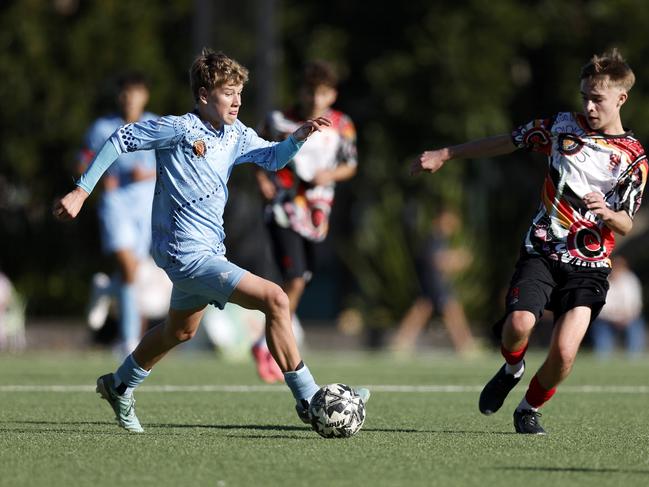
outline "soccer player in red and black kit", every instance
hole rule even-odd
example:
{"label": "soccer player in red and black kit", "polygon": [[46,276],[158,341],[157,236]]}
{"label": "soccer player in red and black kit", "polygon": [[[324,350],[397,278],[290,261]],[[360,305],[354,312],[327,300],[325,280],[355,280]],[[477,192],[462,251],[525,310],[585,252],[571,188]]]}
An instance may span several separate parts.
{"label": "soccer player in red and black kit", "polygon": [[[319,247],[328,235],[330,216],[333,204],[336,184],[351,179],[357,171],[356,130],[350,117],[333,107],[338,95],[338,79],[332,65],[322,60],[315,60],[307,64],[302,75],[299,103],[284,111],[275,110],[270,113],[262,127],[261,135],[271,140],[282,141],[306,119],[322,116],[328,118],[333,125],[323,128],[322,133],[313,134],[303,148],[286,167],[274,174],[260,169],[256,172],[259,189],[266,203],[265,213],[274,259],[281,274],[282,286],[288,297],[294,326],[298,306],[304,291],[316,268]],[[259,376],[265,381],[270,383],[283,380],[283,376],[265,344],[263,335],[252,348]]]}
{"label": "soccer player in red and black kit", "polygon": [[647,176],[648,167],[643,147],[622,125],[620,111],[635,80],[633,72],[617,50],[594,56],[582,69],[580,79],[583,113],[559,113],[550,118],[535,120],[519,127],[510,134],[500,135],[423,153],[412,165],[413,175],[422,171],[437,172],[450,159],[487,157],[509,153],[521,147],[548,155],[548,173],[543,186],[540,206],[526,235],[506,299],[506,313],[501,330],[501,350],[506,363],[485,386],[479,398],[479,410],[486,415],[495,413],[502,405],[507,395],[520,380],[525,369],[524,357],[530,335],[544,309],[553,310],[555,323],[547,357],[531,381],[527,391],[514,413],[514,427],[519,434],[546,434],[540,423],[538,409],[553,396],[559,383],[568,376],[585,333],[605,302],[611,263],[609,258],[615,244],[614,233],[625,235],[632,229],[634,215],[639,207]]}

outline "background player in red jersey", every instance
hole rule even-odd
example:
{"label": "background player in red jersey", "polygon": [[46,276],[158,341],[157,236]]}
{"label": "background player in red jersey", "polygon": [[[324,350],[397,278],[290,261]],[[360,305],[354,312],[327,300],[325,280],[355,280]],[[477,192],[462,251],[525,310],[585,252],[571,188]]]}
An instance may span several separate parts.
{"label": "background player in red jersey", "polygon": [[520,147],[547,154],[549,166],[542,193],[542,202],[526,235],[506,301],[507,312],[501,329],[501,350],[506,362],[481,392],[479,403],[480,412],[487,415],[497,412],[510,390],[520,381],[525,369],[524,357],[530,334],[545,308],[554,311],[555,325],[547,357],[531,381],[527,392],[514,412],[514,426],[518,433],[545,434],[538,418],[538,409],[553,396],[558,384],[568,376],[580,345],[589,325],[598,314],[606,299],[610,269],[610,256],[615,244],[614,233],[625,235],[632,229],[634,213],[639,209],[648,169],[643,147],[622,125],[620,111],[635,80],[633,72],[617,50],[613,49],[600,56],[595,55],[582,69],[580,79],[583,113],[559,113],[550,118],[535,120],[509,133],[423,153],[411,166],[413,175],[422,171],[437,172],[450,159],[485,157],[510,153]]}
{"label": "background player in red jersey", "polygon": [[[337,98],[337,77],[332,65],[320,60],[309,63],[305,68],[301,84],[299,104],[284,111],[274,111],[269,114],[261,133],[270,140],[283,140],[307,119],[323,116],[332,121],[332,125],[311,136],[302,149],[286,167],[276,173],[260,170],[256,172],[259,188],[266,202],[266,220],[271,240],[274,259],[281,273],[282,287],[288,296],[293,319],[306,285],[310,280],[314,271],[318,244],[326,238],[329,228],[329,218],[334,198],[335,184],[352,178],[357,171],[356,136],[355,127],[348,116],[332,107]],[[282,381],[283,376],[269,352],[262,337],[252,348],[259,375],[266,382]]]}

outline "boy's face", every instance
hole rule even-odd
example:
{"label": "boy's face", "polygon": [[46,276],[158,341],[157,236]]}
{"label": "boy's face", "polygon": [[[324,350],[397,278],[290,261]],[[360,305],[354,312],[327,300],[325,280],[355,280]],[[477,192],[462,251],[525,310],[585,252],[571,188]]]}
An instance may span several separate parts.
{"label": "boy's face", "polygon": [[337,90],[331,86],[323,85],[319,85],[314,88],[306,86],[301,89],[301,102],[304,108],[318,116],[320,115],[330,108],[336,100],[337,96]]}
{"label": "boy's face", "polygon": [[626,100],[628,96],[626,92],[620,88],[612,85],[608,82],[608,77],[596,79],[583,79],[581,82],[581,91],[584,115],[586,116],[590,127],[595,130],[601,131],[605,133],[612,130],[611,135],[619,129],[620,121],[620,108]]}
{"label": "boy's face", "polygon": [[139,120],[149,99],[149,92],[146,86],[142,85],[127,85],[118,95],[117,102],[124,119],[130,122]]}
{"label": "boy's face", "polygon": [[230,125],[234,124],[238,117],[239,110],[242,103],[242,98],[243,84],[238,84],[232,82],[216,87],[210,91],[204,88],[199,88],[199,97],[198,104],[201,115],[217,128],[224,124]]}

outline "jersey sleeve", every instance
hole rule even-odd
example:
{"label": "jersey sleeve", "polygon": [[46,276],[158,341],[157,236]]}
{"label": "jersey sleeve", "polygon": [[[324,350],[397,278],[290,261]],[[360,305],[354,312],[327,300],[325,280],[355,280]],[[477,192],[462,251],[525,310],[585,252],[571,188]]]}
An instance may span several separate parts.
{"label": "jersey sleeve", "polygon": [[160,149],[173,147],[182,139],[186,131],[185,125],[180,117],[174,116],[166,116],[154,120],[150,120],[128,124],[121,127],[112,135],[111,141],[120,153],[132,152],[142,150]]}
{"label": "jersey sleeve", "polygon": [[613,207],[617,211],[625,211],[632,219],[641,205],[643,192],[646,185],[649,168],[645,154],[643,154],[631,164],[629,174],[624,177],[618,185],[616,189],[617,199],[617,204]]}
{"label": "jersey sleeve", "polygon": [[303,142],[299,142],[291,135],[280,142],[271,142],[259,137],[255,131],[250,128],[246,127],[242,135],[243,140],[240,146],[239,154],[235,160],[235,165],[246,163],[254,163],[269,171],[276,171],[284,167],[295,155],[303,144]]}
{"label": "jersey sleeve", "polygon": [[356,142],[357,138],[355,126],[348,116],[344,115],[341,120],[339,130],[341,138],[340,146],[337,155],[337,162],[340,164],[346,164],[352,166],[357,166],[357,149]]}
{"label": "jersey sleeve", "polygon": [[[79,152],[78,157],[78,161],[83,168],[87,168],[101,149],[105,143],[110,137],[115,129],[113,124],[109,123],[105,118],[100,118],[93,123],[87,131],[84,137],[83,146]],[[110,175],[116,175],[119,171],[116,166],[111,166],[107,169],[106,173]]]}
{"label": "jersey sleeve", "polygon": [[551,155],[552,145],[551,130],[554,123],[554,118],[536,119],[518,127],[511,133],[511,138],[513,143],[517,148],[530,150],[535,152],[539,152],[547,155]]}

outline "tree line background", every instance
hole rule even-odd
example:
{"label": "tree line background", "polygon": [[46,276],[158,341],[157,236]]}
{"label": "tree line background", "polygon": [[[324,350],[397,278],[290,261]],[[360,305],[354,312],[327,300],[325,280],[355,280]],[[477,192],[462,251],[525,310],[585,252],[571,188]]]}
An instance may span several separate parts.
{"label": "tree line background", "polygon": [[[544,159],[522,152],[492,160],[475,160],[449,163],[440,173],[412,178],[407,171],[411,160],[426,149],[508,131],[518,124],[562,110],[580,110],[578,70],[594,54],[616,45],[636,72],[637,82],[623,111],[623,121],[643,142],[649,141],[649,64],[649,40],[643,33],[649,21],[649,4],[639,0],[452,0],[395,2],[332,0],[325,2],[301,2],[297,0],[180,0],[127,2],[118,0],[7,0],[0,5],[0,267],[29,301],[28,312],[34,315],[70,315],[82,312],[91,274],[109,266],[100,253],[95,208],[86,208],[76,223],[63,226],[50,215],[52,200],[72,188],[75,162],[84,132],[94,118],[112,109],[114,76],[126,70],[139,69],[151,79],[151,112],[179,115],[192,109],[187,69],[203,44],[224,51],[251,69],[240,119],[254,128],[268,109],[293,103],[302,66],[312,58],[332,61],[341,75],[337,107],[350,115],[358,129],[359,174],[339,187],[331,234],[322,253],[323,264],[300,311],[307,318],[331,320],[344,307],[359,308],[368,324],[380,327],[393,325],[418,293],[413,257],[433,215],[443,206],[454,206],[463,217],[463,228],[455,239],[474,253],[473,265],[458,278],[457,289],[474,324],[487,324],[497,317],[523,234],[536,207],[545,170]],[[268,250],[259,246],[261,206],[250,168],[236,170],[230,183],[232,201],[225,217],[229,258],[263,274],[273,274],[258,263]],[[641,277],[649,276],[649,256],[643,251],[646,208],[638,214],[635,234],[623,241],[620,249]]]}

